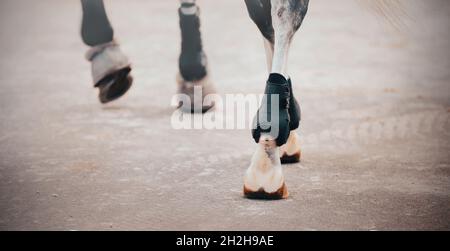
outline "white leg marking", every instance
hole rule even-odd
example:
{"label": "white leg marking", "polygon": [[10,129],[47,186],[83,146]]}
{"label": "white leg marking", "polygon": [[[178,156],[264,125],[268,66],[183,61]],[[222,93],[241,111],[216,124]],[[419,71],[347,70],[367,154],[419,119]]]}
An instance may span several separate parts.
{"label": "white leg marking", "polygon": [[273,56],[274,52],[273,44],[268,40],[264,38],[264,44],[265,48],[266,56],[267,63],[268,73],[271,73],[272,69]]}
{"label": "white leg marking", "polygon": [[273,193],[280,189],[284,183],[284,177],[282,172],[282,168],[280,160],[279,149],[276,145],[274,140],[269,137],[271,136],[262,135],[260,141],[254,154],[250,165],[245,174],[244,183],[245,187],[250,190],[255,192],[262,189],[267,193]]}

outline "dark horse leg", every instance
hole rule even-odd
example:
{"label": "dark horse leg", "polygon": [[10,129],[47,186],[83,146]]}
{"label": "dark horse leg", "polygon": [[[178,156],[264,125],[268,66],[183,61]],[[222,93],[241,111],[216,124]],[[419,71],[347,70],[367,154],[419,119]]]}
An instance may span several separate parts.
{"label": "dark horse leg", "polygon": [[187,97],[190,102],[185,103],[181,100],[178,105],[184,112],[205,112],[214,106],[214,103],[204,104],[203,102],[206,95],[214,93],[214,88],[209,78],[207,58],[203,49],[200,28],[200,9],[196,4],[195,0],[180,0],[181,5],[178,11],[179,15],[179,21],[181,33],[181,52],[179,58],[179,73],[177,78],[179,94],[187,95]]}
{"label": "dark horse leg", "polygon": [[81,30],[81,35],[84,43],[91,47],[86,56],[89,61],[91,61],[93,82],[95,87],[99,88],[99,99],[101,103],[107,103],[120,97],[126,93],[132,84],[132,78],[130,75],[131,67],[127,57],[122,52],[119,45],[114,40],[114,34],[113,29],[108,19],[103,2],[103,0],[81,0],[83,15]]}

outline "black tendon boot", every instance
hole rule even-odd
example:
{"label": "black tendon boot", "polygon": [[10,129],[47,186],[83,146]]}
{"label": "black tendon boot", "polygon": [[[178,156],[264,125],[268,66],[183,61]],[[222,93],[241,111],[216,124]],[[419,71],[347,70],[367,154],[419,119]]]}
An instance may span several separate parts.
{"label": "black tendon boot", "polygon": [[[194,81],[203,79],[207,74],[206,68],[207,62],[207,58],[203,51],[201,38],[200,27],[199,8],[195,4],[187,3],[183,3],[179,10],[180,26],[182,39],[181,52],[179,59],[179,65],[180,73],[184,80],[189,81]],[[193,13],[186,13],[188,9]]]}
{"label": "black tendon boot", "polygon": [[[269,134],[276,142],[277,147],[286,144],[290,131],[290,117],[289,113],[290,99],[290,90],[288,82],[281,74],[271,73],[266,84],[265,93],[262,103],[254,120],[253,123],[252,135],[257,144],[258,143],[262,134]],[[272,114],[272,94],[278,94],[279,106],[275,108],[278,113]]]}
{"label": "black tendon boot", "polygon": [[289,112],[290,120],[289,127],[291,131],[287,144],[281,148],[281,160],[280,158],[282,164],[294,163],[298,163],[300,161],[301,153],[297,140],[297,135],[295,131],[299,126],[301,118],[301,113],[299,104],[295,98],[292,89],[292,85],[291,80],[289,77],[288,82],[290,91]]}
{"label": "black tendon boot", "polygon": [[[189,96],[191,100],[190,105],[179,102],[179,108],[185,112],[205,112],[214,106],[214,103],[207,104],[203,104],[203,101],[206,96],[215,92],[213,86],[208,77],[207,66],[207,57],[203,50],[200,29],[199,8],[193,3],[182,3],[179,12],[181,35],[182,44],[181,45],[181,53],[179,59],[179,69],[180,73],[178,77],[178,93],[185,94]],[[194,95],[195,86],[202,91],[201,95]]]}

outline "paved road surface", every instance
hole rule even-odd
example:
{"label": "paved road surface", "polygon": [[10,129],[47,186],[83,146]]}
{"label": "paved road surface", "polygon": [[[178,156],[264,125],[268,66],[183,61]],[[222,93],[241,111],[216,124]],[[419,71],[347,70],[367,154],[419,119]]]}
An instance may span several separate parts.
{"label": "paved road surface", "polygon": [[[171,113],[170,100],[176,89],[175,78],[180,41],[175,1],[105,1],[118,37],[134,65],[135,85],[125,98],[106,106],[99,105],[90,81],[89,64],[83,58],[86,48],[79,39],[80,7],[78,1],[42,0],[38,1],[2,0],[0,8],[0,229],[63,230],[107,229],[172,230],[320,230],[450,229],[450,49],[450,4],[447,0],[408,1],[405,7],[409,17],[398,32],[352,0],[339,1],[311,0],[310,12],[293,45],[289,67],[303,111],[301,131],[303,155],[302,164],[287,165],[284,169],[291,197],[283,201],[251,201],[241,197],[242,178],[255,147],[248,130],[173,130],[170,125]],[[220,93],[261,93],[266,76],[265,58],[261,38],[246,12],[243,1],[202,1],[202,29],[213,78]]]}

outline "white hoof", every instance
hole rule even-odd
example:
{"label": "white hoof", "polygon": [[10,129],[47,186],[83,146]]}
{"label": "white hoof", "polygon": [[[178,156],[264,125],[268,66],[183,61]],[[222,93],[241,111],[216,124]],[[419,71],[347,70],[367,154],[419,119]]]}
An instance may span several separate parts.
{"label": "white hoof", "polygon": [[258,199],[280,199],[287,198],[288,194],[283,175],[280,159],[279,150],[276,146],[275,140],[266,135],[262,135],[256,151],[252,158],[251,164],[245,173],[244,184],[244,195],[249,198]]}

